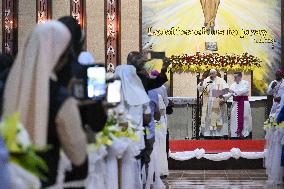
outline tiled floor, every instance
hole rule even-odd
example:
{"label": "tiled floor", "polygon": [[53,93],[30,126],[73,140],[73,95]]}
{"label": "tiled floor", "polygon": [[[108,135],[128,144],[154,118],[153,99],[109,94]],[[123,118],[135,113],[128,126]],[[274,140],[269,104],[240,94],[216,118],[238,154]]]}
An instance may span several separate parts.
{"label": "tiled floor", "polygon": [[171,170],[169,175],[165,182],[168,189],[268,189],[284,189],[284,185],[280,186],[267,186],[266,183],[267,178],[265,174],[265,170],[184,170],[186,171],[178,170]]}

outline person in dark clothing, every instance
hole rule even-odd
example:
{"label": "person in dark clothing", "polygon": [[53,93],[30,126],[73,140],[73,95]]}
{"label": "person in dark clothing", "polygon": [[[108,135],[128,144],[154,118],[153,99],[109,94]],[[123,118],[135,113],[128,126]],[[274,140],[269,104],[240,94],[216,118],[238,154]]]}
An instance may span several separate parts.
{"label": "person in dark clothing", "polygon": [[85,40],[85,36],[84,32],[81,28],[81,27],[76,19],[71,16],[64,16],[58,19],[58,21],[59,21],[65,25],[69,30],[71,33],[71,48],[73,52],[75,57],[74,57],[76,60],[82,50],[84,45]]}
{"label": "person in dark clothing", "polygon": [[8,76],[10,69],[12,66],[13,60],[11,56],[7,54],[0,54],[0,118],[2,114],[3,99],[4,91],[6,80]]}
{"label": "person in dark clothing", "polygon": [[69,51],[71,56],[73,56],[71,60],[69,61],[72,61],[71,68],[72,73],[73,77],[77,78],[81,78],[85,76],[81,74],[84,74],[84,66],[80,65],[80,64],[78,61],[79,54],[83,51],[83,48],[85,40],[85,35],[80,26],[77,20],[71,16],[64,16],[58,19],[58,21],[59,21],[65,25],[69,30],[71,34],[71,40],[70,51]]}
{"label": "person in dark clothing", "polygon": [[161,87],[162,85],[168,81],[166,73],[167,71],[167,69],[170,64],[170,62],[168,58],[165,58],[163,61],[163,65],[160,74],[155,78],[150,78],[144,67],[147,61],[143,54],[139,52],[135,51],[128,53],[127,62],[127,64],[132,65],[135,67],[136,67],[137,73],[137,74],[141,80],[146,92],[153,89]]}
{"label": "person in dark clothing", "polygon": [[[82,68],[78,62],[77,63],[77,59],[80,53],[83,49],[85,38],[84,32],[82,30],[76,19],[71,16],[64,16],[58,19],[58,21],[62,23],[67,27],[71,34],[71,40],[70,47],[68,52],[69,60],[70,62],[60,71],[59,75],[62,75],[60,83],[64,85],[67,88],[69,93],[72,92],[68,89],[70,89],[70,81],[76,74],[81,73]],[[79,180],[84,179],[87,177],[88,171],[88,163],[87,158],[83,165],[77,166],[73,164],[72,165],[72,170],[66,172],[65,179],[66,182],[74,180]],[[84,126],[89,120],[85,118],[86,113],[91,112],[89,111],[85,111],[91,109],[85,106],[79,106],[79,110],[81,117],[82,122],[82,126]],[[98,122],[94,122],[92,123],[96,123]],[[97,119],[97,116],[93,116],[96,117]]]}
{"label": "person in dark clothing", "polygon": [[[65,16],[58,19],[58,21],[64,24],[69,30],[71,34],[71,42],[68,54],[69,58],[70,64],[66,65],[61,71],[59,75],[63,75],[61,83],[65,85],[64,86],[68,88],[70,95],[74,95],[72,92],[72,85],[73,81],[79,80],[83,80],[84,76],[84,71],[86,67],[80,64],[78,61],[79,54],[84,50],[85,34],[76,19],[71,16]],[[101,131],[104,127],[107,120],[107,114],[104,106],[102,101],[98,102],[86,103],[82,102],[81,103],[79,99],[79,110],[81,117],[82,125],[85,131],[91,133],[90,131],[96,132]],[[83,165],[79,166],[72,164],[72,170],[67,172],[66,171],[65,182],[76,180],[81,180],[86,178],[88,173],[88,161],[86,160]],[[88,130],[89,127],[92,130]]]}
{"label": "person in dark clothing", "polygon": [[4,80],[5,82],[8,75],[9,71],[12,66],[13,62],[13,58],[9,55],[8,54],[4,54],[0,53],[0,77],[1,81]]}
{"label": "person in dark clothing", "polygon": [[[70,46],[65,53],[65,58],[63,58],[66,63],[63,67],[58,70],[56,74],[58,78],[57,82],[50,81],[50,91],[51,97],[50,101],[51,105],[50,107],[51,117],[50,121],[54,120],[54,119],[63,103],[69,98],[72,98],[72,94],[70,94],[69,87],[70,81],[74,75],[74,70],[73,61],[74,57],[72,53]],[[76,165],[72,163],[72,170],[65,172],[65,182],[77,180],[82,180],[86,178],[88,174],[88,160],[87,157],[82,165]],[[57,134],[55,129],[50,127],[49,132],[51,133],[51,137],[50,141],[55,141],[57,144],[54,150],[55,153],[48,153],[51,154],[57,154],[55,150],[59,150],[58,139]],[[82,107],[85,111],[86,106],[81,106],[79,101],[78,103],[78,108],[82,124],[81,127],[84,128],[84,124],[86,124],[86,120],[84,114],[90,112],[82,112]],[[51,166],[56,165],[54,161]],[[93,120],[99,116],[94,116]],[[44,159],[48,159],[52,157],[47,157]],[[100,122],[92,122],[96,124]],[[82,187],[77,189],[83,189]],[[51,125],[55,124],[50,123]],[[51,173],[54,174],[56,173]],[[68,188],[71,189],[73,188]]]}

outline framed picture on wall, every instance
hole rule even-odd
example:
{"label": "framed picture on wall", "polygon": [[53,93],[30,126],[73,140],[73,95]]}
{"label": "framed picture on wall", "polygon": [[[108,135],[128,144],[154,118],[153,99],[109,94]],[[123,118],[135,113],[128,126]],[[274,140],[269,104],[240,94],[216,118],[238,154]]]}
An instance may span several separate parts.
{"label": "framed picture on wall", "polygon": [[218,49],[217,42],[205,42],[205,49],[211,51],[218,51]]}

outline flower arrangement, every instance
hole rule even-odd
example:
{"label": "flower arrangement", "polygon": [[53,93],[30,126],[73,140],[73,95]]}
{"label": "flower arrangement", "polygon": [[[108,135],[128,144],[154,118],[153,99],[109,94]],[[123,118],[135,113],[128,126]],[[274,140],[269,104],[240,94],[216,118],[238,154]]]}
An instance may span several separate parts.
{"label": "flower arrangement", "polygon": [[277,127],[275,126],[280,127],[284,127],[284,122],[277,123],[276,118],[274,116],[270,116],[264,123],[264,129],[268,129],[273,127]]}
{"label": "flower arrangement", "polygon": [[259,58],[254,56],[247,53],[245,53],[241,55],[234,55],[236,54],[231,55],[225,54],[227,55],[220,55],[217,53],[203,54],[205,53],[197,53],[194,55],[190,55],[190,56],[186,54],[182,55],[171,55],[170,59],[172,63],[170,67],[169,71],[174,72],[184,72],[188,71],[192,72],[197,71],[205,71],[209,69],[214,69],[228,71],[250,71],[255,69],[261,67],[261,62],[262,62]]}
{"label": "flower arrangement", "polygon": [[108,119],[106,124],[103,130],[100,132],[96,134],[96,141],[94,145],[97,149],[100,145],[111,146],[113,142],[114,137],[115,138],[117,138],[124,137],[129,138],[134,141],[138,140],[138,137],[136,136],[134,128],[133,128],[130,120],[127,121],[122,124],[121,124],[120,120],[121,121],[117,116],[113,115],[111,115]]}
{"label": "flower arrangement", "polygon": [[12,115],[5,117],[2,121],[0,125],[0,133],[2,136],[9,152],[9,161],[18,165],[35,176],[44,180],[45,178],[41,171],[47,171],[48,169],[47,165],[41,157],[37,155],[38,152],[42,152],[47,149],[39,149],[34,146],[31,142],[28,134],[24,127],[19,120],[19,115],[20,114],[16,113]]}

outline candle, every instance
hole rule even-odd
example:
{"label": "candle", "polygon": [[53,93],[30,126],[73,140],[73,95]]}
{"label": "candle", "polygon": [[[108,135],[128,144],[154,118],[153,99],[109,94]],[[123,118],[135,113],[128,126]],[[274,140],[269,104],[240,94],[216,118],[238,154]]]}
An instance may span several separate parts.
{"label": "candle", "polygon": [[198,52],[200,52],[200,48],[198,44],[196,46],[196,52],[200,53]]}

